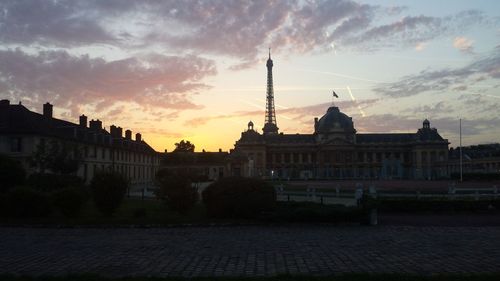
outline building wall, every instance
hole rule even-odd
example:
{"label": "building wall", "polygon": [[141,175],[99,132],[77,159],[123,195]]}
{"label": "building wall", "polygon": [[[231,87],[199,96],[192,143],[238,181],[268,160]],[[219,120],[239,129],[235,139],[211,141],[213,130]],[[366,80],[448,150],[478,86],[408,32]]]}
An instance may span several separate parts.
{"label": "building wall", "polygon": [[269,178],[296,179],[354,179],[358,178],[387,179],[436,179],[449,177],[447,166],[447,144],[420,146],[389,144],[338,146],[298,145],[252,145],[248,147],[240,144],[238,148],[239,152],[247,156],[248,162],[242,164],[243,176],[253,176]]}
{"label": "building wall", "polygon": [[[93,144],[64,140],[68,144],[76,146],[79,148],[82,155],[82,161],[76,174],[88,183],[98,171],[107,170],[113,170],[120,173],[130,180],[131,186],[134,189],[150,186],[154,184],[154,177],[159,167],[159,156],[155,153],[136,151],[124,148],[119,148],[108,145]],[[21,161],[26,170],[30,173],[37,172],[30,164],[30,158],[36,150],[38,145],[43,141],[47,143],[54,140],[62,143],[63,140],[43,136],[31,135],[0,135],[0,152]]]}

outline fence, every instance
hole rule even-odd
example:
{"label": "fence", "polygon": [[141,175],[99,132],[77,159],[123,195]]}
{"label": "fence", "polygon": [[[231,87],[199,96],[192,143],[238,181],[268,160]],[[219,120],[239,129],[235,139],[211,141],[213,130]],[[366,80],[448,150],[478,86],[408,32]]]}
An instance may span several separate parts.
{"label": "fence", "polygon": [[319,188],[308,186],[305,190],[287,189],[282,185],[275,186],[278,201],[301,201],[314,202],[324,204],[334,204],[355,205],[357,201],[366,191],[374,198],[394,198],[419,199],[471,199],[475,200],[490,199],[496,199],[500,198],[500,194],[497,186],[495,185],[489,188],[471,188],[464,187],[456,188],[453,184],[448,187],[448,191],[439,192],[435,191],[430,192],[417,190],[409,191],[386,191],[382,190],[378,191],[374,185],[370,185],[367,191],[360,185],[355,190],[349,189],[342,189],[337,185],[334,189],[328,188]]}

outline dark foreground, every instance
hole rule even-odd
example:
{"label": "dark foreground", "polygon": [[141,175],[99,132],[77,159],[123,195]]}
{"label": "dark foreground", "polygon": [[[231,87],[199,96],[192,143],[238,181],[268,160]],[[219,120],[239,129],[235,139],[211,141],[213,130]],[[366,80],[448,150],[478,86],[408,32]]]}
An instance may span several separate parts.
{"label": "dark foreground", "polygon": [[397,273],[426,275],[440,273],[491,273],[500,271],[500,227],[494,226],[479,227],[471,226],[446,227],[432,226],[383,226],[373,227],[317,225],[283,225],[277,226],[190,227],[158,228],[0,228],[0,273],[39,275],[58,275],[92,273],[110,277],[131,276],[273,276],[279,274],[304,275],[327,275],[347,273]]}

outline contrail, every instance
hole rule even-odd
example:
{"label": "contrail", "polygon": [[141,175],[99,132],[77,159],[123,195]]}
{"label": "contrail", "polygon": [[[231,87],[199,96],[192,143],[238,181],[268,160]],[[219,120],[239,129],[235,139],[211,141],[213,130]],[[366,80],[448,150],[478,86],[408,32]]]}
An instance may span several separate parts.
{"label": "contrail", "polygon": [[[289,109],[289,107],[283,106],[279,104],[275,103],[275,106],[282,109]],[[253,99],[260,102],[266,103],[266,101],[262,99]]]}
{"label": "contrail", "polygon": [[353,102],[357,107],[363,118],[364,117],[366,116],[364,112],[360,106],[361,105],[358,105],[356,100],[351,91],[350,87],[348,86],[346,87],[350,95],[351,99]]}
{"label": "contrail", "polygon": [[262,109],[264,107],[261,105],[259,105],[252,102],[246,100],[240,99],[241,102],[242,100],[242,102],[252,106],[256,108]]}

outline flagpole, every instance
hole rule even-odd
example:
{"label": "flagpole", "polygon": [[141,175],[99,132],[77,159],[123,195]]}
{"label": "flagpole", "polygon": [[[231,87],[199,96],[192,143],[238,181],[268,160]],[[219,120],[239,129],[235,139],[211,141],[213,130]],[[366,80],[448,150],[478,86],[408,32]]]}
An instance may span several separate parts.
{"label": "flagpole", "polygon": [[459,136],[460,144],[460,182],[464,181],[463,180],[463,171],[462,150],[462,130],[461,119],[460,117],[459,124],[459,132],[460,138]]}

